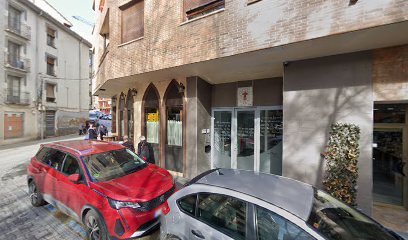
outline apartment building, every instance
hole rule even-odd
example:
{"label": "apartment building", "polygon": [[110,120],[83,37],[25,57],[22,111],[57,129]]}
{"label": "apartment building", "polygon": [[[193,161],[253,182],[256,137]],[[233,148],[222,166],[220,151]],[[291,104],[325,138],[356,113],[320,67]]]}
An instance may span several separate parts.
{"label": "apartment building", "polygon": [[0,54],[0,76],[1,80],[0,85],[0,145],[31,139],[76,133],[80,123],[85,121],[88,116],[90,98],[89,57],[89,50],[92,45],[69,28],[73,25],[45,1],[11,0],[0,0],[0,45],[4,50],[4,54]]}
{"label": "apartment building", "polygon": [[127,135],[133,136],[136,143],[139,135],[145,135],[154,148],[157,164],[186,177],[192,177],[206,170],[217,167],[225,167],[254,170],[282,175],[320,186],[324,172],[324,163],[321,154],[325,149],[331,124],[338,121],[357,124],[361,129],[358,189],[358,206],[370,215],[374,202],[408,209],[408,190],[407,167],[395,171],[395,164],[405,162],[408,157],[408,104],[408,0],[371,1],[363,0],[304,1],[298,0],[208,0],[192,1],[94,0],[97,23],[94,29],[96,78],[93,91],[95,95],[112,99],[113,131],[120,137]]}

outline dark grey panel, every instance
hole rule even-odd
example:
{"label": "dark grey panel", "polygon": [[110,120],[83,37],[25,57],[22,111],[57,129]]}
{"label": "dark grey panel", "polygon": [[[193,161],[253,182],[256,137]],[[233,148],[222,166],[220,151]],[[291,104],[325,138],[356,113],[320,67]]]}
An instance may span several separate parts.
{"label": "dark grey panel", "polygon": [[255,80],[253,86],[253,100],[254,106],[271,106],[282,105],[283,101],[283,78],[274,78],[270,79],[267,79]]}

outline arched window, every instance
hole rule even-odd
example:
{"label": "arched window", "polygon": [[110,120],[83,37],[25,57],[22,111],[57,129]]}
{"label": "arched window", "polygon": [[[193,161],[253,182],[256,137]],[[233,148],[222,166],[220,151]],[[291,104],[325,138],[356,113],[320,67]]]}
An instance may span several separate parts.
{"label": "arched window", "polygon": [[119,129],[118,134],[120,139],[122,139],[125,134],[125,121],[124,117],[125,105],[125,96],[123,92],[122,92],[119,99]]}
{"label": "arched window", "polygon": [[146,90],[143,97],[142,114],[142,133],[146,138],[147,142],[152,146],[154,154],[155,164],[160,166],[160,97],[158,91],[155,86],[151,83]]}
{"label": "arched window", "polygon": [[133,107],[134,102],[134,98],[133,98],[136,93],[136,90],[133,89],[132,91],[131,88],[128,92],[126,101],[127,115],[127,133],[126,133],[131,140],[133,141],[134,133],[134,105]]}
{"label": "arched window", "polygon": [[179,84],[174,80],[169,84],[169,85],[166,91],[164,101],[165,99],[166,113],[166,150],[165,148],[166,156],[166,162],[165,167],[170,170],[178,172],[183,172],[183,124],[184,126],[183,114],[184,110],[183,105],[183,93]]}

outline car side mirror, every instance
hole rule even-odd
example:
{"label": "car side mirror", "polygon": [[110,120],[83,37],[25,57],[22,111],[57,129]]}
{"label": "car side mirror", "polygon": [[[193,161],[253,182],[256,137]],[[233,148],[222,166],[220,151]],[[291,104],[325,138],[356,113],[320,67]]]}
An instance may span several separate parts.
{"label": "car side mirror", "polygon": [[73,174],[68,177],[69,181],[74,182],[72,183],[78,184],[78,183],[80,180],[80,175],[78,174]]}

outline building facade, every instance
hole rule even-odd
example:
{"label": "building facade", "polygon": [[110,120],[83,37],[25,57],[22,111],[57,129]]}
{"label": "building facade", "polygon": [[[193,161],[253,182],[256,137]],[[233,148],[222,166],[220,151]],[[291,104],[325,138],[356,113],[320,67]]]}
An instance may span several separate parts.
{"label": "building facade", "polygon": [[[80,123],[85,121],[88,116],[89,104],[90,81],[89,74],[89,50],[92,45],[70,29],[72,25],[50,6],[45,12],[45,7],[26,0],[0,0],[0,12],[2,16],[0,20],[0,45],[4,50],[4,54],[0,54],[1,65],[0,70],[1,85],[0,104],[0,144],[7,144],[32,139],[76,133]],[[47,4],[43,1],[36,1],[36,3]]]}
{"label": "building facade", "polygon": [[191,178],[206,170],[217,167],[248,169],[282,175],[320,186],[324,175],[324,162],[321,155],[328,141],[331,123],[340,122],[357,124],[361,129],[358,189],[358,206],[370,215],[374,201],[408,209],[408,188],[406,160],[408,155],[407,119],[408,81],[408,34],[401,34],[408,26],[408,2],[403,0],[377,1],[329,1],[317,0],[311,1],[223,0],[181,1],[106,0],[94,2],[97,22],[94,33],[96,77],[93,91],[95,95],[112,98],[112,131],[120,136],[129,135],[137,142],[138,136],[145,135],[154,148],[157,164],[183,176]]}

